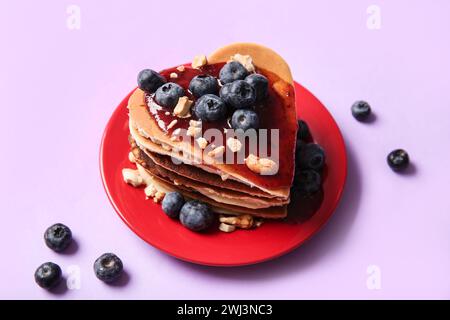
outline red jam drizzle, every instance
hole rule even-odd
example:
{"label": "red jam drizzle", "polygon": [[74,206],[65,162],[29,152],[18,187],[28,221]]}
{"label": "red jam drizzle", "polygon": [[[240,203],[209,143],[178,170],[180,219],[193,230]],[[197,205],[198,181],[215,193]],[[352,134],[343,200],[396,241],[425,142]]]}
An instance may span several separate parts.
{"label": "red jam drizzle", "polygon": [[[269,188],[283,187],[290,186],[292,181],[294,168],[294,151],[296,135],[295,133],[296,125],[286,123],[297,120],[288,118],[288,110],[295,107],[292,97],[294,93],[292,85],[282,82],[285,87],[282,91],[286,92],[286,96],[282,96],[271,87],[275,82],[282,81],[278,76],[273,73],[266,70],[258,69],[257,73],[264,75],[269,81],[269,90],[267,98],[254,109],[259,117],[260,125],[260,129],[268,129],[268,144],[267,148],[268,152],[272,151],[279,152],[279,169],[277,174],[273,175],[260,175],[251,171],[245,164],[233,163],[235,164],[227,164],[240,175],[253,183]],[[173,109],[160,106],[154,101],[151,95],[146,96],[149,107],[149,112],[163,132],[170,135],[178,128],[188,130],[190,120],[197,120],[195,114],[187,118],[180,118],[172,114]],[[184,71],[179,71],[176,67],[164,70],[160,72],[169,82],[173,82],[178,84],[185,89],[186,94],[190,100],[196,100],[188,90],[191,79],[198,75],[210,75],[218,78],[219,72],[225,63],[220,63],[205,66],[200,69],[194,69],[190,66],[185,66]],[[223,129],[231,129],[229,124],[232,113],[230,113],[222,120],[214,122],[202,122],[202,128],[203,132],[211,128],[220,129],[223,134],[223,144],[225,144],[226,136]],[[270,129],[279,129],[279,143],[273,146],[270,140]],[[250,149],[248,145],[245,145],[246,157],[247,157]],[[174,78],[169,77],[171,73],[176,73],[178,77]],[[177,120],[176,124],[172,127],[168,126],[175,120]],[[227,147],[225,152],[231,152]]]}

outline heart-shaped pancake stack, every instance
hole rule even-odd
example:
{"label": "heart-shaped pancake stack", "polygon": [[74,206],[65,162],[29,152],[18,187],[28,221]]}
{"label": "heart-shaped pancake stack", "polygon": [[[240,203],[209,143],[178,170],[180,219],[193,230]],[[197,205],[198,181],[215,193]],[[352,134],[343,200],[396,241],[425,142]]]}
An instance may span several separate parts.
{"label": "heart-shaped pancake stack", "polygon": [[[207,57],[199,56],[194,59],[192,65],[184,65],[164,70],[159,73],[164,79],[165,85],[159,92],[150,92],[137,88],[131,96],[128,102],[131,152],[130,157],[137,165],[139,178],[146,184],[145,193],[157,201],[167,192],[178,191],[188,198],[206,202],[215,212],[236,215],[246,214],[266,218],[281,218],[286,217],[295,165],[295,149],[297,125],[295,98],[292,76],[288,65],[279,55],[269,48],[250,43],[236,43],[221,48]],[[263,97],[257,97],[260,82],[254,83],[250,75],[262,75],[267,81]],[[199,96],[198,91],[204,90],[208,84],[207,79],[217,83],[217,93]],[[174,90],[179,90],[183,95],[172,100]],[[198,87],[191,84],[194,77],[200,78]]]}

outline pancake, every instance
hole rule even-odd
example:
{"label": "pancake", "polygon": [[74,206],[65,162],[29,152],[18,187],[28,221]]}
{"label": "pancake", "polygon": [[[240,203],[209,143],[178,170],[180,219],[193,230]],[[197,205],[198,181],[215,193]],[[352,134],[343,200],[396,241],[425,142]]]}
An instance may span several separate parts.
{"label": "pancake", "polygon": [[208,204],[214,212],[221,214],[238,215],[247,214],[258,217],[269,219],[279,219],[287,217],[287,206],[278,206],[261,209],[252,209],[244,207],[240,207],[217,202],[196,192],[193,192],[181,186],[174,185],[168,181],[159,177],[153,175],[141,165],[137,163],[137,168],[141,176],[147,185],[153,185],[158,191],[166,193],[176,191],[182,193],[186,198],[201,201]]}
{"label": "pancake", "polygon": [[170,171],[156,164],[148,153],[138,148],[136,144],[132,140],[131,144],[133,154],[137,162],[148,171],[151,175],[159,177],[174,185],[181,186],[191,191],[199,193],[219,203],[224,203],[240,207],[244,205],[246,207],[252,209],[259,209],[288,204],[287,200],[272,198],[265,198],[252,196],[245,192],[227,189],[222,186],[211,186],[210,184],[201,182],[197,180],[188,178],[173,171]]}
{"label": "pancake", "polygon": [[[249,55],[253,62],[252,68],[269,80],[269,96],[255,108],[260,120],[260,128],[270,130],[279,129],[279,140],[273,143],[270,135],[268,143],[272,155],[275,150],[279,156],[269,164],[277,169],[274,174],[265,175],[247,163],[226,163],[219,161],[219,157],[226,158],[230,151],[235,158],[234,150],[226,144],[228,138],[226,134],[230,124],[215,122],[211,123],[203,122],[199,133],[203,138],[204,130],[212,128],[220,130],[222,141],[204,139],[206,145],[200,148],[194,140],[181,139],[175,130],[192,129],[190,120],[198,120],[189,113],[176,116],[173,110],[159,106],[150,95],[138,88],[131,95],[128,102],[130,138],[131,149],[140,175],[148,185],[154,186],[160,192],[178,191],[188,198],[195,199],[208,203],[215,212],[237,215],[244,214],[267,218],[284,218],[287,213],[287,205],[290,200],[290,189],[294,175],[297,122],[293,81],[289,66],[279,55],[269,48],[249,43],[235,43],[219,49],[208,57],[206,69],[183,66],[186,71],[175,68],[163,70],[161,74],[171,81],[179,84],[186,88],[193,76],[207,73],[216,76],[221,67],[235,55]],[[243,141],[243,150],[246,159],[253,157],[259,161],[260,151],[258,144],[256,153],[251,153]],[[207,152],[209,147],[213,150],[223,148],[218,157]],[[177,70],[181,71],[172,76]]]}

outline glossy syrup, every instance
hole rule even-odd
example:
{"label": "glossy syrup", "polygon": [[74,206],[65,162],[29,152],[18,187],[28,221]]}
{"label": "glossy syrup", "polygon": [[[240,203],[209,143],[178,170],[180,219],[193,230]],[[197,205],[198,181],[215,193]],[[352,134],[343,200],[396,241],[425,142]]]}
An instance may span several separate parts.
{"label": "glossy syrup", "polygon": [[[260,175],[251,171],[245,164],[226,164],[233,170],[254,183],[269,188],[285,187],[291,185],[294,171],[294,157],[296,133],[296,119],[291,119],[288,112],[289,108],[295,108],[294,90],[292,86],[282,80],[276,75],[266,70],[258,69],[257,72],[267,77],[269,81],[269,89],[268,96],[264,101],[254,108],[259,117],[260,123],[260,129],[268,129],[269,134],[268,149],[270,153],[271,147],[275,152],[279,151],[279,169],[278,173],[272,176],[268,175]],[[150,113],[162,131],[170,135],[175,130],[179,128],[188,130],[190,120],[197,120],[195,114],[187,118],[181,118],[177,117],[172,114],[172,108],[168,108],[157,105],[152,96],[147,95],[148,104]],[[208,74],[218,78],[219,72],[225,63],[220,63],[205,66],[201,69],[194,69],[186,65],[184,71],[179,71],[176,67],[164,70],[160,72],[168,81],[176,83],[183,87],[190,100],[196,100],[188,90],[189,84],[192,78],[198,75]],[[210,128],[215,128],[221,130],[223,134],[223,142],[226,142],[224,130],[230,128],[229,120],[232,114],[232,110],[225,119],[214,122],[202,122],[202,128],[203,132]],[[272,144],[270,140],[270,129],[279,129],[279,143]],[[283,85],[283,96],[273,89],[272,85],[276,82]],[[169,124],[176,119],[176,125],[168,129]],[[171,73],[176,73],[178,78],[170,78]],[[245,147],[247,157],[250,149],[247,144]],[[231,152],[227,147],[225,152]]]}

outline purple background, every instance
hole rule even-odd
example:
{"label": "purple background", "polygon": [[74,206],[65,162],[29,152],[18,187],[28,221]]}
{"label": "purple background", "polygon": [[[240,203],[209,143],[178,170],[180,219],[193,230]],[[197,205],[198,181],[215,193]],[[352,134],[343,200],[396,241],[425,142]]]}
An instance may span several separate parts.
{"label": "purple background", "polygon": [[[120,4],[110,1],[72,1],[81,8],[81,30],[69,30],[66,25],[68,1],[1,1],[0,8],[0,86],[2,122],[0,128],[2,181],[1,185],[0,270],[0,298],[147,298],[154,299],[183,298],[370,298],[450,298],[450,203],[449,198],[450,162],[450,45],[448,41],[450,1],[397,1],[364,0],[342,1],[228,1],[218,7],[210,1],[174,1],[124,1]],[[137,71],[145,67],[160,69],[191,60],[196,54],[208,52],[233,41],[250,41],[264,44],[278,51],[290,64],[295,78],[313,92],[329,109],[340,126],[348,146],[349,162],[348,184],[340,206],[325,228],[310,241],[293,253],[271,262],[249,267],[224,269],[198,266],[178,261],[147,245],[131,232],[115,213],[103,190],[98,167],[99,145],[104,128],[113,110],[135,84]],[[33,284],[33,272],[40,262],[53,260],[63,266],[78,265],[81,269],[81,288],[51,294]],[[94,278],[92,261],[104,251],[113,251],[123,259],[128,275],[121,284],[110,288]],[[72,227],[78,247],[65,254],[55,254],[45,247],[42,236],[46,227],[59,220]],[[392,173],[385,163],[386,154],[397,146],[408,150],[414,163],[413,169],[406,175]],[[372,105],[377,118],[372,124],[360,124],[351,117],[349,107],[355,99],[367,99]],[[381,30],[368,30],[366,9],[371,3],[381,7]],[[381,290],[368,290],[366,268],[373,263],[381,268]]]}

